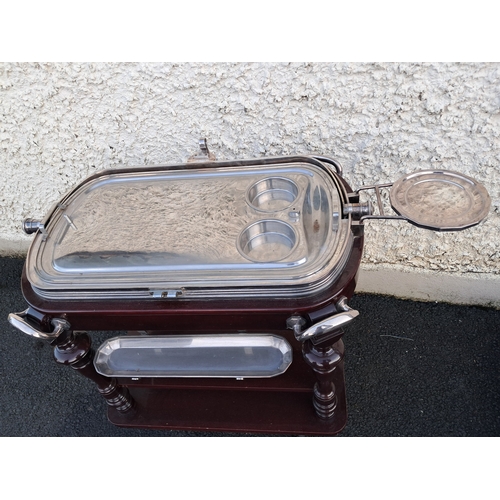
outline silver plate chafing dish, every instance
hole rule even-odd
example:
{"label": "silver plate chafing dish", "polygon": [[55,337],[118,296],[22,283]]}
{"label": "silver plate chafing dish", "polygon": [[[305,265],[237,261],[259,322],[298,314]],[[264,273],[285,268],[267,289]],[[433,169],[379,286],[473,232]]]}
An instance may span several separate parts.
{"label": "silver plate chafing dish", "polygon": [[[318,156],[300,156],[217,162],[201,139],[201,153],[186,164],[107,170],[86,179],[60,200],[43,220],[25,219],[24,231],[35,234],[23,270],[22,287],[29,308],[8,318],[19,330],[52,343],[56,361],[70,366],[95,381],[108,404],[108,417],[114,424],[123,426],[317,434],[336,434],[346,422],[342,327],[359,314],[347,305],[353,293],[362,252],[364,221],[372,219],[403,219],[421,227],[439,231],[461,230],[479,223],[489,212],[490,200],[486,189],[474,180],[459,173],[432,169],[409,174],[394,183],[362,187],[354,192],[343,178],[341,165],[336,160]],[[129,333],[106,341],[93,353],[89,335],[79,330],[125,330]],[[383,194],[387,193],[394,214],[388,214]],[[373,193],[374,203],[363,201],[366,192]],[[192,411],[203,406],[203,417]]]}

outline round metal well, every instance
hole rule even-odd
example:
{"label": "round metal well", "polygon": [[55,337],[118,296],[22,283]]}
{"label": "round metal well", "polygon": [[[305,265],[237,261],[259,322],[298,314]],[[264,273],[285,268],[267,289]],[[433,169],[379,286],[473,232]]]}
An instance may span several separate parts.
{"label": "round metal well", "polygon": [[275,262],[285,259],[293,250],[297,243],[297,237],[293,228],[288,224],[279,220],[262,220],[252,224],[243,230],[238,239],[238,250],[247,259],[257,262]]}
{"label": "round metal well", "polygon": [[247,193],[247,200],[250,205],[260,211],[271,212],[282,210],[291,205],[297,197],[299,190],[297,186],[292,180],[282,177],[269,177],[260,180],[251,186]]}

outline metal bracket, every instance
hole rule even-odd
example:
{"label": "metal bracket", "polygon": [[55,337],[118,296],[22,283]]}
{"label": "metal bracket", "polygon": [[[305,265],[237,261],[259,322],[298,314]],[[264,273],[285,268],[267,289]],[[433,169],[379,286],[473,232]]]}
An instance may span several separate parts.
{"label": "metal bracket", "polygon": [[198,142],[201,154],[190,156],[187,161],[188,163],[197,162],[215,161],[216,159],[214,154],[210,152],[208,148],[207,141],[205,138],[201,138]]}
{"label": "metal bracket", "polygon": [[[377,201],[377,205],[379,213],[375,215],[371,213],[362,215],[360,219],[361,224],[364,220],[373,219],[381,219],[388,220],[386,219],[399,220],[407,220],[405,217],[392,215],[385,215],[384,208],[382,198],[380,192],[380,188],[389,188],[393,186],[393,183],[389,183],[385,184],[381,184],[368,186],[364,186],[356,190],[356,194],[359,195],[359,192],[362,191],[374,190],[376,197]],[[370,212],[374,211],[370,207]]]}

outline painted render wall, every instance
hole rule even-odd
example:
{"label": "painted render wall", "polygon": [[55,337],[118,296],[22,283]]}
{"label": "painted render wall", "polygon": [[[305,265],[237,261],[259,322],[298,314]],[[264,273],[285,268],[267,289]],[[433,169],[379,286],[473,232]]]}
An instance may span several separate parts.
{"label": "painted render wall", "polygon": [[42,218],[55,201],[84,177],[106,168],[184,161],[197,150],[198,137],[206,137],[218,160],[294,154],[318,154],[338,158],[352,187],[395,181],[404,174],[417,169],[442,168],[459,171],[480,181],[489,191],[493,203],[488,220],[476,227],[460,233],[436,233],[415,228],[405,222],[377,221],[367,223],[365,251],[358,289],[407,297],[500,306],[500,64],[496,63],[355,63],[204,63],[162,64],[130,63],[75,64],[1,63],[0,70],[0,255],[24,255],[31,240],[19,227],[25,217]]}

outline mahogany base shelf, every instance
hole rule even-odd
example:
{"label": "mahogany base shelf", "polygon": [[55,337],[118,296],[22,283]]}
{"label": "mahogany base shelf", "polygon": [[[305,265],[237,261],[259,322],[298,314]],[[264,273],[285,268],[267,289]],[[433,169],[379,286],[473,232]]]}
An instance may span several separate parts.
{"label": "mahogany base shelf", "polygon": [[242,381],[222,379],[143,379],[136,381],[129,379],[118,379],[119,383],[128,389],[135,403],[134,411],[123,413],[112,407],[108,407],[108,419],[114,425],[124,427],[175,430],[251,433],[310,435],[326,436],[338,434],[345,426],[347,419],[343,360],[338,364],[333,374],[333,381],[336,390],[337,404],[332,418],[325,420],[317,416],[313,403],[313,387],[316,379],[312,370],[304,361],[300,353],[296,353],[294,361],[285,374],[269,379],[247,379]]}

